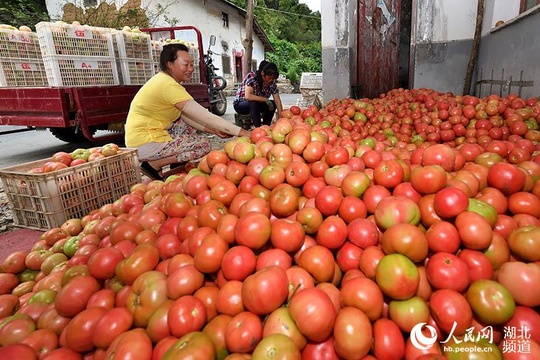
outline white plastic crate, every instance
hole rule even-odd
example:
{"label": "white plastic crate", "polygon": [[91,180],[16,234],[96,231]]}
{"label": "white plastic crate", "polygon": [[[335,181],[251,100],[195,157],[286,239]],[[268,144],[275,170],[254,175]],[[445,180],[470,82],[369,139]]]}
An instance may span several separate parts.
{"label": "white plastic crate", "polygon": [[0,29],[0,58],[4,60],[7,59],[37,59],[41,60],[41,56],[42,56],[37,33],[7,29]]}
{"label": "white plastic crate", "polygon": [[150,35],[146,33],[122,31],[115,31],[113,34],[113,38],[115,46],[115,54],[118,58],[127,59],[149,60],[153,60],[153,56]]}
{"label": "white plastic crate", "polygon": [[159,67],[160,59],[160,55],[163,48],[163,44],[161,41],[151,40],[152,57],[154,65],[154,72],[155,74],[159,72],[160,70],[160,65]]}
{"label": "white plastic crate", "polygon": [[73,25],[61,22],[39,22],[36,26],[39,42],[43,56],[58,56],[97,57],[114,57],[114,52],[112,38],[111,29],[105,28],[93,27],[85,25]]}
{"label": "white plastic crate", "polygon": [[49,86],[90,86],[113,85],[119,85],[119,80],[116,65],[114,58],[108,57],[89,57],[56,55],[58,56],[44,56],[43,58]]}
{"label": "white plastic crate", "polygon": [[5,87],[33,87],[48,86],[48,82],[43,60],[41,59],[22,59],[0,58],[0,86]]}
{"label": "white plastic crate", "polygon": [[119,79],[121,84],[128,85],[142,85],[151,78],[154,74],[154,64],[152,60],[123,59],[117,59],[117,66],[119,74]]}
{"label": "white plastic crate", "polygon": [[302,73],[300,83],[300,89],[322,89],[322,73]]}
{"label": "white plastic crate", "polygon": [[29,173],[31,169],[42,166],[51,159],[45,159],[14,166],[0,170],[0,179],[9,202],[13,213],[14,224],[17,226],[41,230],[45,230],[57,227],[70,218],[80,218],[106,204],[111,203],[130,191],[131,186],[141,181],[137,149],[121,148],[121,152],[115,155],[67,168],[47,173]]}

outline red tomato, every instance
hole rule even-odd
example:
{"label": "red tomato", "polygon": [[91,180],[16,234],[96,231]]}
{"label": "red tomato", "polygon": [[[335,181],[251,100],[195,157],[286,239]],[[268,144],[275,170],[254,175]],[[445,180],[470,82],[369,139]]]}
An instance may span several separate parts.
{"label": "red tomato", "polygon": [[437,221],[430,226],[426,231],[425,235],[429,248],[433,252],[441,252],[456,253],[459,248],[461,244],[458,230],[452,223],[444,221]]}
{"label": "red tomato", "polygon": [[85,309],[88,301],[92,295],[100,289],[100,285],[96,279],[91,276],[75,276],[75,277],[62,287],[62,288],[58,293],[55,299],[55,307],[59,314],[66,317],[73,317]]}
{"label": "red tomato", "polygon": [[364,312],[354,307],[345,307],[340,310],[336,317],[333,331],[334,345],[337,354],[343,358],[362,358],[368,353],[372,345],[372,327],[370,321]]}
{"label": "red tomato", "polygon": [[224,275],[227,280],[238,280],[242,281],[255,270],[256,262],[256,258],[254,253],[248,246],[239,245],[230,248],[225,254],[221,263],[221,269]]}
{"label": "red tomato", "polygon": [[458,215],[455,220],[455,225],[459,232],[462,245],[470,249],[477,250],[484,250],[490,246],[493,235],[492,227],[485,217],[473,211],[465,211]]}
{"label": "red tomato", "polygon": [[297,261],[298,265],[310,273],[317,282],[330,282],[334,276],[335,270],[334,257],[331,251],[326,247],[319,245],[314,245],[307,248],[302,252]]}
{"label": "red tomato", "polygon": [[[4,359],[37,360],[38,358],[38,353],[30,345],[22,343],[15,344],[11,344],[0,348],[0,357]],[[42,355],[46,357],[46,354]]]}
{"label": "red tomato", "polygon": [[336,314],[334,306],[331,300],[325,292],[318,288],[307,288],[299,291],[293,296],[289,303],[289,310],[292,317],[301,333],[309,340],[319,342],[326,340],[333,331]]}
{"label": "red tomato", "polygon": [[216,350],[218,358],[225,357],[228,353],[227,347],[226,345],[225,336],[228,326],[233,318],[232,316],[220,314],[214,318],[206,324],[202,331],[205,334],[210,338]]}
{"label": "red tomato", "polygon": [[359,277],[352,279],[341,286],[340,295],[340,302],[342,307],[352,306],[363,311],[371,321],[375,321],[381,317],[383,310],[384,301],[382,292],[375,282],[367,278]]}
{"label": "red tomato", "polygon": [[442,218],[447,219],[452,218],[467,210],[469,203],[467,195],[461,190],[457,188],[453,187],[448,187],[443,189],[442,189],[435,194],[434,203],[434,208],[438,215]]}
{"label": "red tomato", "polygon": [[426,166],[416,167],[412,170],[411,175],[411,183],[415,189],[422,194],[434,194],[445,187],[447,179],[447,174],[444,168],[439,165],[428,165]]}
{"label": "red tomato", "polygon": [[148,271],[140,275],[131,286],[131,290],[127,297],[126,302],[127,308],[130,310],[134,317],[134,324],[139,327],[144,327],[147,325],[151,315],[167,300],[167,276],[161,272],[153,270],[155,271]]}
{"label": "red tomato", "polygon": [[299,250],[304,242],[305,232],[301,223],[297,221],[286,219],[278,219],[272,223],[270,241],[274,247],[288,252],[293,253]]}
{"label": "red tomato", "polygon": [[463,335],[467,329],[472,325],[472,310],[469,304],[463,295],[453,290],[447,289],[443,289],[434,291],[431,295],[429,305],[431,313],[436,323],[447,335],[455,325],[454,331],[454,335]]}
{"label": "red tomato", "polygon": [[405,341],[399,327],[391,320],[385,318],[381,318],[374,322],[373,327],[373,353],[377,359],[396,359],[394,360],[402,359],[405,355]]}
{"label": "red tomato", "polygon": [[386,254],[395,253],[399,253],[405,255],[414,262],[420,262],[426,259],[428,252],[428,242],[423,232],[417,226],[407,223],[399,223],[391,226],[382,234],[380,243],[382,246],[383,250]]}
{"label": "red tomato", "polygon": [[464,291],[469,285],[471,281],[469,270],[464,260],[453,254],[444,252],[439,252],[431,256],[430,256],[426,265],[426,271],[429,282],[436,289],[451,289],[460,292]]}
{"label": "red tomato", "polygon": [[235,239],[239,245],[244,245],[252,249],[258,249],[265,245],[269,239],[271,234],[271,228],[270,219],[265,215],[260,213],[250,212],[244,216],[240,217],[235,228]]}
{"label": "red tomato", "polygon": [[287,298],[289,292],[288,287],[288,279],[285,270],[277,266],[271,266],[262,269],[247,277],[242,284],[242,301],[245,307],[250,311],[256,314],[261,315],[267,314],[280,307]]}
{"label": "red tomato", "polygon": [[272,248],[262,252],[257,258],[256,266],[255,270],[258,271],[270,266],[276,266],[280,267],[285,270],[286,270],[292,266],[292,257],[288,253],[281,249],[276,248]]}
{"label": "red tomato", "polygon": [[396,160],[383,160],[374,168],[373,177],[376,184],[381,185],[389,189],[394,188],[404,180],[404,173],[403,166]]}
{"label": "red tomato", "polygon": [[302,351],[302,360],[338,360],[339,358],[335,350],[333,337],[329,337],[329,338],[321,342],[309,342]]}
{"label": "red tomato", "polygon": [[337,214],[343,197],[342,193],[339,187],[335,186],[328,185],[320,190],[315,197],[315,207],[320,211],[323,216],[328,216]]}
{"label": "red tomato", "polygon": [[140,275],[155,268],[159,262],[159,251],[154,245],[147,243],[138,245],[132,253],[118,264],[116,268],[116,275],[120,281],[131,286],[136,279]]}
{"label": "red tomato", "polygon": [[377,225],[383,229],[388,229],[393,225],[399,223],[406,223],[416,225],[420,222],[421,217],[420,208],[414,201],[409,198],[401,196],[396,197],[394,196],[389,196],[384,198],[378,203],[374,214]]}
{"label": "red tomato", "polygon": [[[527,263],[516,261],[508,261],[502,264],[502,265],[497,273],[497,281],[503,285],[509,290],[517,304],[533,308],[534,307],[540,305],[540,291],[534,284],[538,281],[540,281],[540,265],[537,263]],[[523,289],[529,289],[528,291],[524,291]]]}
{"label": "red tomato", "polygon": [[109,310],[102,315],[97,321],[93,329],[92,338],[92,342],[96,347],[107,348],[116,337],[130,329],[133,323],[133,316],[127,308],[122,307],[118,307]]}
{"label": "red tomato", "polygon": [[127,331],[121,334],[113,340],[106,353],[105,356],[108,359],[115,357],[127,359],[127,358],[136,360],[151,359],[152,355],[152,343],[144,329],[138,328]]}
{"label": "red tomato", "polygon": [[120,261],[124,260],[124,256],[121,251],[113,247],[107,247],[96,250],[90,257],[87,264],[90,274],[94,277],[98,279],[109,279],[115,275],[116,267]]}
{"label": "red tomato", "polygon": [[225,282],[220,288],[215,301],[216,310],[219,313],[225,314],[233,316],[245,310],[242,300],[242,287],[243,283],[239,281],[235,280],[231,280]]}
{"label": "red tomato", "polygon": [[206,274],[216,272],[220,269],[223,258],[229,247],[227,241],[217,234],[210,234],[205,237],[195,252],[194,257],[194,266],[201,272]]}
{"label": "red tomato", "polygon": [[317,233],[317,242],[321,245],[329,249],[337,249],[341,247],[345,241],[347,237],[347,225],[344,220],[337,216],[332,215],[324,219]]}
{"label": "red tomato", "polygon": [[60,338],[65,337],[65,344],[62,345],[80,353],[89,351],[94,348],[93,335],[94,330],[99,320],[107,311],[106,309],[97,307],[84,310],[77,314],[69,323],[65,328]]}
{"label": "red tomato", "polygon": [[505,327],[517,329],[528,329],[531,336],[531,340],[533,340],[540,343],[540,315],[535,311],[529,307],[523,306],[517,306],[515,310],[514,314],[504,325]]}
{"label": "red tomato", "polygon": [[203,302],[199,299],[191,295],[185,295],[175,300],[169,309],[167,317],[170,333],[174,336],[181,337],[191,332],[199,331],[204,325],[207,319],[206,310]]}
{"label": "red tomato", "polygon": [[518,168],[514,165],[502,162],[498,162],[489,168],[487,177],[489,186],[496,188],[507,196],[512,194],[521,190],[525,184],[525,174]]}
{"label": "red tomato", "polygon": [[263,327],[262,323],[259,317],[253,313],[248,311],[245,311],[235,315],[229,323],[225,333],[225,342],[228,350],[232,352],[247,353],[252,352],[255,348],[258,342],[262,339]]}

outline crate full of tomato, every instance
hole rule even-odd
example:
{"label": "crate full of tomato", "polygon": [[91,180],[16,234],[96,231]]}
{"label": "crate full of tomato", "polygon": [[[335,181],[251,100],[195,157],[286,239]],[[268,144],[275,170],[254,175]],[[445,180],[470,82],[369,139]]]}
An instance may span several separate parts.
{"label": "crate full of tomato", "polygon": [[14,225],[33,229],[44,230],[56,227],[71,218],[79,218],[104,205],[112,202],[129,192],[131,186],[141,181],[137,151],[129,148],[120,148],[115,144],[109,144],[89,149],[77,149],[70,153],[64,152],[57,152],[50,158],[31,162],[7,168],[0,170],[0,179],[12,210],[13,214]]}

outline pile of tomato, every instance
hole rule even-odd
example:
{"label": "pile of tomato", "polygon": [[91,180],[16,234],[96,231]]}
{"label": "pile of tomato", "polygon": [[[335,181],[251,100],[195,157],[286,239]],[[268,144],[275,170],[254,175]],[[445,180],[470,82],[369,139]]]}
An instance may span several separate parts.
{"label": "pile of tomato", "polygon": [[14,252],[3,260],[0,276],[0,358],[21,359],[438,359],[540,359],[540,131],[540,103],[537,98],[456,96],[427,89],[407,90],[395,89],[375,99],[333,99],[323,109],[291,107],[273,124],[252,130],[250,138],[234,138],[221,150],[213,150],[190,172],[134,185],[129,193],[79,219],[70,219],[57,228],[47,230],[29,252]]}

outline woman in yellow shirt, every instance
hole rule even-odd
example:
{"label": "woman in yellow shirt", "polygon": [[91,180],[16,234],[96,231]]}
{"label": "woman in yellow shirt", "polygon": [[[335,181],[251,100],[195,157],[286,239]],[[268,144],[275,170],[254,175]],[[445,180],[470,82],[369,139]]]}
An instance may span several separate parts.
{"label": "woman in yellow shirt", "polygon": [[176,163],[181,163],[201,158],[211,150],[210,140],[206,136],[197,134],[197,130],[216,134],[223,138],[234,136],[249,136],[249,132],[223,119],[212,114],[194,100],[180,83],[189,81],[194,70],[193,61],[190,56],[188,48],[182,44],[175,43],[165,45],[160,56],[160,72],[154,76],[144,84],[132,100],[125,127],[125,143],[127,147],[137,148],[139,158],[142,162],[141,169],[145,174],[155,179],[161,179],[159,172],[164,166]]}

